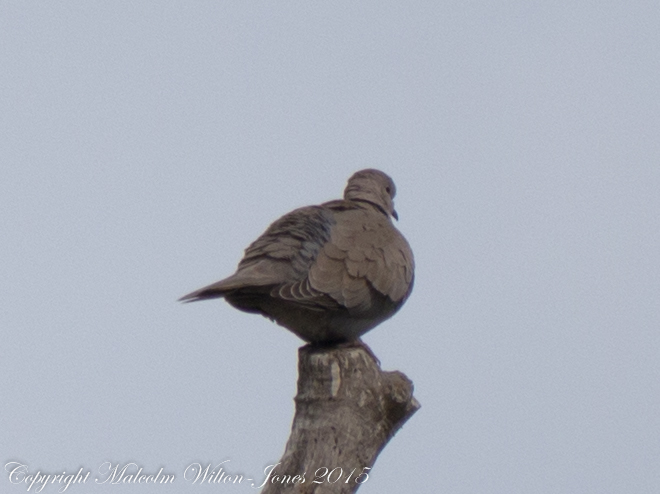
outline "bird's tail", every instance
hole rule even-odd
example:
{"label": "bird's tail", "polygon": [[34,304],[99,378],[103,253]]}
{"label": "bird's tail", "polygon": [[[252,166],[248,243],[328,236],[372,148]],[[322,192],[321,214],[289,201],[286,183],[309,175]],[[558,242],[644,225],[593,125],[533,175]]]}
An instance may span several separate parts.
{"label": "bird's tail", "polygon": [[223,297],[238,290],[253,289],[259,291],[260,287],[266,287],[277,283],[277,273],[270,273],[266,272],[258,266],[252,266],[241,270],[229,277],[209,285],[183,296],[178,300],[185,303]]}

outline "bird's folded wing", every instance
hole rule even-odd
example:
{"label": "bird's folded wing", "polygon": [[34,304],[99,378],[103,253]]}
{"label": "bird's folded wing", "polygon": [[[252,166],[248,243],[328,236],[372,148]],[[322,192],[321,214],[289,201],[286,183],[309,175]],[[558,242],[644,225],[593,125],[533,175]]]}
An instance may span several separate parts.
{"label": "bird's folded wing", "polygon": [[355,208],[339,212],[335,215],[336,223],[333,227],[330,238],[324,245],[309,269],[309,281],[312,288],[328,295],[346,308],[368,309],[372,302],[371,287],[394,302],[402,302],[409,293],[413,280],[414,263],[411,249],[406,241],[385,215],[363,208]]}
{"label": "bird's folded wing", "polygon": [[245,254],[238,267],[238,272],[256,263],[263,263],[270,264],[278,273],[280,283],[293,283],[306,277],[309,268],[324,244],[328,241],[334,221],[332,212],[321,206],[310,206],[295,210],[285,215],[271,224],[265,232],[245,250]]}

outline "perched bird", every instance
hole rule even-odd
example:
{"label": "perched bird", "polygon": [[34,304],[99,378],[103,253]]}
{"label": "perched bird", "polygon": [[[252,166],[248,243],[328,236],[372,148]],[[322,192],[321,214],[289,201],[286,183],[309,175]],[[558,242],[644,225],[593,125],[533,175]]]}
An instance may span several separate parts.
{"label": "perched bird", "polygon": [[395,185],[389,176],[375,168],[357,171],[348,181],[343,199],[297,209],[273,222],[262,235],[247,248],[235,274],[184,296],[179,300],[188,302],[223,297],[229,304],[242,311],[261,314],[290,330],[304,340],[316,344],[330,344],[353,341],[391,316],[401,307],[411,293],[414,276],[414,261],[410,245],[392,223],[391,217],[398,219],[393,203]]}

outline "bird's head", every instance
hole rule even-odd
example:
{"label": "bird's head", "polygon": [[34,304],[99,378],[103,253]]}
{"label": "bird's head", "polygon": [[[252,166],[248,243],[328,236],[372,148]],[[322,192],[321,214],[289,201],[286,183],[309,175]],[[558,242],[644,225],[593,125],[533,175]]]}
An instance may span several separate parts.
{"label": "bird's head", "polygon": [[344,194],[344,199],[362,201],[368,202],[376,206],[383,211],[386,215],[391,216],[398,220],[398,215],[394,208],[394,204],[393,200],[396,190],[393,180],[385,173],[375,169],[366,169],[357,172],[349,178]]}

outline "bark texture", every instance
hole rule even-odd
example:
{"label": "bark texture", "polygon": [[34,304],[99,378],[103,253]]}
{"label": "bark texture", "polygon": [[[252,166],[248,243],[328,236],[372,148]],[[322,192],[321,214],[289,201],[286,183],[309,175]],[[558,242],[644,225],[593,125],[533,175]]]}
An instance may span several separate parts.
{"label": "bark texture", "polygon": [[299,349],[299,373],[296,409],[291,432],[283,457],[271,473],[268,484],[263,487],[262,494],[346,494],[355,492],[371,475],[371,468],[380,452],[395,433],[421,406],[413,396],[413,383],[401,372],[384,372],[371,354],[362,346],[345,346],[321,348],[308,345]]}

